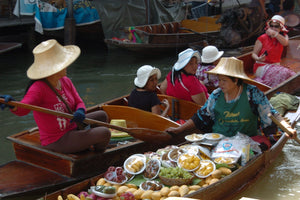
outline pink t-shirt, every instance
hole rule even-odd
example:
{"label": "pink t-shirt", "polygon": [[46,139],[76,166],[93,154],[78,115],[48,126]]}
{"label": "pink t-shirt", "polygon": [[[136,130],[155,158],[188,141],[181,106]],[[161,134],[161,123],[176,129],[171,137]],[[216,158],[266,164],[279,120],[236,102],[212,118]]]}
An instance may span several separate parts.
{"label": "pink t-shirt", "polygon": [[173,72],[169,72],[166,78],[167,80],[167,85],[166,94],[170,96],[173,96],[177,98],[186,100],[191,101],[193,101],[191,97],[192,96],[199,94],[203,92],[205,93],[206,98],[208,98],[208,95],[207,88],[202,84],[200,82],[196,77],[192,75],[188,75],[181,73],[182,83],[182,85],[178,79],[175,81],[175,85],[174,86],[171,82],[171,73]]}
{"label": "pink t-shirt", "polygon": [[[70,123],[70,119],[67,119],[62,117],[35,111],[33,111],[33,115],[39,129],[40,135],[41,145],[45,146],[52,143],[56,141],[61,137],[67,132],[77,128],[76,122]],[[22,100],[20,101],[23,103],[39,106],[45,108],[62,112],[68,113],[67,107],[56,95],[50,88],[47,84],[40,80],[33,83]],[[78,94],[73,84],[69,78],[65,77],[60,79],[61,83],[61,90],[57,90],[60,94],[65,100],[73,111],[75,111],[79,108],[85,108],[84,103]],[[20,116],[24,116],[31,111],[27,109],[19,108],[13,113]]]}

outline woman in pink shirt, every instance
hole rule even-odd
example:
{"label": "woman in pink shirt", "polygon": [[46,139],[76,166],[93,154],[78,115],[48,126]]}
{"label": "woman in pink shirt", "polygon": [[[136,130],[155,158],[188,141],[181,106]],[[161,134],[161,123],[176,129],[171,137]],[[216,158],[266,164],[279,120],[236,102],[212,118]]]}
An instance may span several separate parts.
{"label": "woman in pink shirt", "polygon": [[[105,112],[99,111],[85,115],[85,107],[84,103],[78,94],[72,82],[67,76],[67,67],[77,59],[80,53],[80,48],[74,45],[62,46],[55,40],[48,40],[41,43],[33,49],[34,58],[34,62],[27,71],[27,76],[32,80],[26,91],[25,97],[20,102],[32,105],[38,106],[57,111],[69,113],[73,113],[74,117],[72,120],[58,116],[43,113],[37,111],[33,111],[33,115],[39,129],[41,145],[48,149],[63,153],[73,153],[85,150],[91,147],[98,151],[104,150],[108,144],[110,139],[110,132],[108,128],[104,127],[95,127],[88,129],[80,130],[77,124],[81,124],[86,117],[107,122],[107,116]],[[19,116],[27,115],[32,110],[16,107],[10,107],[11,112]],[[14,99],[9,95],[3,95],[6,101]]]}
{"label": "woman in pink shirt", "polygon": [[161,84],[160,89],[162,93],[182,99],[194,102],[200,105],[204,105],[208,97],[207,88],[197,79],[195,75],[198,67],[198,63],[200,62],[200,56],[199,52],[189,48],[179,53],[177,61],[173,67],[171,72],[169,72],[165,80]]}

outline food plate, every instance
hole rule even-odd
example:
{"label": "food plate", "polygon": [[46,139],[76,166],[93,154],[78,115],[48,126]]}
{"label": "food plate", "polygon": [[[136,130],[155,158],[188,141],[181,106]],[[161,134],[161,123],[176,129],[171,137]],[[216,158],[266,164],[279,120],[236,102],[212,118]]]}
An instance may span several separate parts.
{"label": "food plate", "polygon": [[216,157],[218,158],[214,158],[214,162],[218,164],[235,164],[237,161],[237,159],[230,157]]}
{"label": "food plate", "polygon": [[189,172],[191,172],[198,168],[200,164],[200,158],[196,155],[192,153],[184,153],[180,155],[177,162],[177,165],[183,169]]}
{"label": "food plate", "polygon": [[125,178],[122,182],[118,182],[110,181],[105,178],[104,179],[105,181],[111,184],[116,185],[121,185],[127,182],[128,181],[128,177],[126,175]]}
{"label": "food plate", "polygon": [[160,160],[156,159],[151,159],[147,162],[146,167],[144,171],[143,176],[146,180],[151,180],[155,179],[158,175],[161,167],[161,163]]}
{"label": "food plate", "polygon": [[219,140],[224,136],[218,133],[206,133],[205,136],[206,139],[209,140]]}
{"label": "food plate", "polygon": [[205,138],[203,134],[198,134],[195,133],[185,136],[185,139],[190,142],[198,142],[204,139]]}
{"label": "food plate", "polygon": [[142,154],[135,154],[126,159],[124,163],[124,167],[125,171],[131,174],[132,174],[136,175],[141,173],[145,170],[146,166],[146,156]]}
{"label": "food plate", "polygon": [[216,169],[215,163],[210,160],[201,160],[200,163],[200,167],[196,170],[194,172],[195,175],[200,178],[205,178],[211,175]]}
{"label": "food plate", "polygon": [[143,182],[139,185],[139,187],[140,189],[145,191],[150,190],[157,191],[161,190],[164,186],[163,184],[158,181],[153,181],[155,180],[149,181],[150,180]]}
{"label": "food plate", "polygon": [[169,150],[168,156],[169,160],[174,161],[172,162],[177,162],[178,158],[180,155],[181,154],[185,152],[184,149],[179,148],[175,148],[177,149],[174,149],[170,151]]}
{"label": "food plate", "polygon": [[105,198],[112,198],[116,196],[116,193],[112,194],[108,194],[100,192],[95,190],[95,187],[91,187],[91,192],[98,196]]}

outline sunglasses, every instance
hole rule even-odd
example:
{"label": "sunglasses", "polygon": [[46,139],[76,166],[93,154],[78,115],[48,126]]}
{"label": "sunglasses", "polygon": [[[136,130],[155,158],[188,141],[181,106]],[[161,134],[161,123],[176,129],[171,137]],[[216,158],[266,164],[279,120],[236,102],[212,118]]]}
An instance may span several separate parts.
{"label": "sunglasses", "polygon": [[272,24],[268,25],[272,28],[280,28],[280,26],[278,25],[270,25]]}

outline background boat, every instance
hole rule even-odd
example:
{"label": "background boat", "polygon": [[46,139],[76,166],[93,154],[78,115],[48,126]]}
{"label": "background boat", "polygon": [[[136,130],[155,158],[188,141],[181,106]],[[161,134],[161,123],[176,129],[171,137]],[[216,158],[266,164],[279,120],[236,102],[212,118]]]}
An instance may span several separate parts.
{"label": "background boat", "polygon": [[159,53],[167,51],[176,50],[180,50],[189,47],[190,44],[203,41],[203,45],[208,43],[213,43],[213,41],[217,40],[221,26],[220,24],[216,24],[216,20],[218,19],[218,16],[214,16],[210,17],[201,17],[197,19],[187,19],[180,22],[173,22],[157,24],[142,25],[140,26],[125,27],[122,31],[123,31],[123,37],[119,38],[114,37],[110,39],[104,39],[105,43],[109,46],[119,47],[125,49],[141,53]]}

